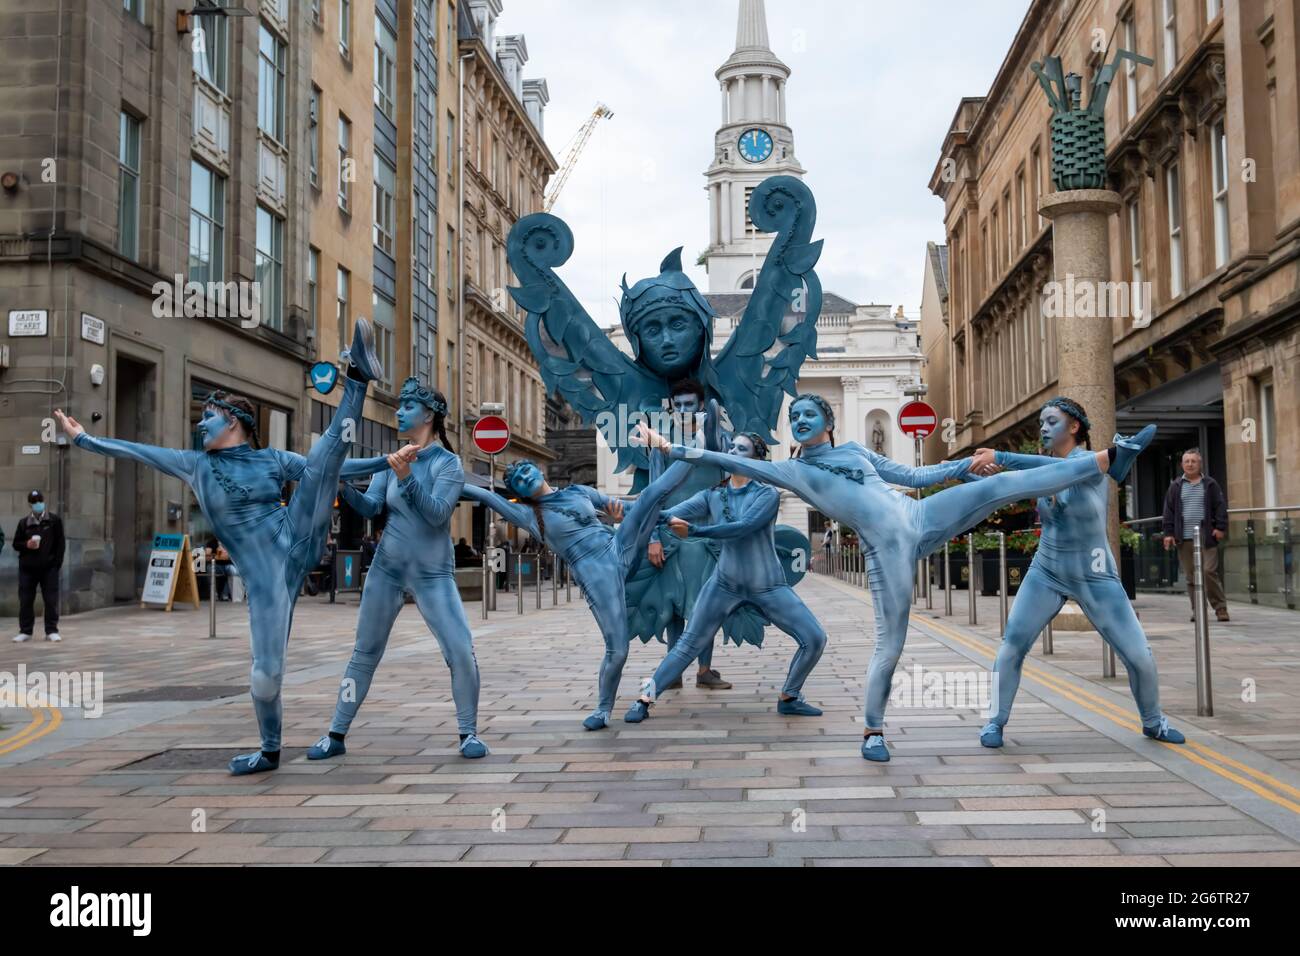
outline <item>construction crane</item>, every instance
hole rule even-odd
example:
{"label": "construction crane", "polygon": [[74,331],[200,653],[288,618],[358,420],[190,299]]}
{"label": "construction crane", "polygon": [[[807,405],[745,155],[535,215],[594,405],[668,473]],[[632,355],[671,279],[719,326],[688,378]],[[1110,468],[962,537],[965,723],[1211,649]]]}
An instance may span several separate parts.
{"label": "construction crane", "polygon": [[544,200],[544,210],[548,212],[552,209],[573,171],[580,155],[593,133],[597,124],[603,119],[612,119],[615,113],[602,103],[598,102],[592,113],[566,146],[561,155],[560,167],[551,183],[551,187]]}

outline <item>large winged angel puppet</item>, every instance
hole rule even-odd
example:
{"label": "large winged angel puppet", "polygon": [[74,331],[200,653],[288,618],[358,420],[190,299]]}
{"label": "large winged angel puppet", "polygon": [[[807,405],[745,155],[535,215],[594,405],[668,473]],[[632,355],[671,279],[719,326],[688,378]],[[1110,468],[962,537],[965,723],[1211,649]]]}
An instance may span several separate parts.
{"label": "large winged angel puppet", "polygon": [[[637,493],[665,467],[657,455],[629,442],[629,434],[645,417],[666,415],[674,384],[691,379],[703,386],[707,406],[722,406],[732,431],[755,433],[771,443],[785,395],[795,396],[799,370],[806,357],[816,358],[816,325],[822,302],[821,284],[814,270],[823,243],[811,241],[816,213],[814,198],[804,182],[780,175],[763,181],[751,194],[750,217],[758,231],[776,235],[741,320],[725,346],[713,354],[714,311],[681,268],[681,248],[667,255],[659,274],[628,287],[624,277],[619,312],[633,355],[623,353],[591,318],[555,271],[571,257],[575,241],[565,222],[545,212],[524,217],[510,230],[508,260],[521,286],[509,291],[527,315],[525,332],[548,391],[557,392],[575,408],[586,425],[597,427],[616,454],[619,470],[636,469],[632,492]],[[630,632],[645,641],[667,635],[670,644],[680,635],[699,589],[712,573],[717,546],[707,539],[682,539],[662,528],[656,536],[663,550],[661,567],[644,556],[627,581]],[[736,643],[761,644],[765,620],[748,605],[729,617],[723,634]],[[664,503],[666,509],[723,480],[721,471],[702,466]],[[795,552],[808,541],[794,529],[778,529],[778,544],[792,584],[803,574]],[[717,428],[706,428],[706,447],[725,451],[726,441]]]}

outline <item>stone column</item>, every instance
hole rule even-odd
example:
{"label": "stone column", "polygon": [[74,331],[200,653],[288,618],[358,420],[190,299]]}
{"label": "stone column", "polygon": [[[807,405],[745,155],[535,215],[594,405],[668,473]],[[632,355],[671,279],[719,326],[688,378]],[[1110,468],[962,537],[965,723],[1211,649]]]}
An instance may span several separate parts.
{"label": "stone column", "polygon": [[721,240],[723,244],[731,244],[733,236],[732,226],[733,218],[731,182],[723,181],[720,187],[721,194],[720,199],[720,212]]}
{"label": "stone column", "polygon": [[[1103,283],[1110,282],[1109,219],[1123,208],[1120,194],[1109,190],[1083,189],[1056,192],[1039,197],[1039,212],[1052,223],[1054,280],[1062,286],[1063,314],[1056,317],[1059,393],[1080,403],[1089,416],[1094,449],[1099,450],[1109,446],[1116,429],[1113,318],[1077,315],[1070,295],[1091,284],[1093,303],[1106,302]],[[1118,494],[1110,495],[1109,540],[1116,561],[1120,561]],[[1074,602],[1069,603],[1055,626],[1071,630],[1068,620]]]}

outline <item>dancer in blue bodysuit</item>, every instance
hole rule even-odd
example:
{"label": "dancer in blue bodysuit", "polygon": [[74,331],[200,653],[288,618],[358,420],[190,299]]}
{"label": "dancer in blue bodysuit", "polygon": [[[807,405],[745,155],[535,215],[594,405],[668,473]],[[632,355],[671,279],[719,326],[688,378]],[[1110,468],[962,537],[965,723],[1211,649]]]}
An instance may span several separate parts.
{"label": "dancer in blue bodysuit", "polygon": [[[277,449],[249,447],[257,441],[255,411],[249,400],[217,392],[208,397],[198,429],[204,451],[168,449],[88,435],[76,421],[56,410],[56,418],[78,447],[107,456],[138,461],[189,484],[215,535],[227,549],[246,586],[249,608],[252,660],[250,689],[262,739],[261,751],[235,757],[230,763],[231,774],[244,775],[278,768],[282,726],[281,684],[294,606],[308,572],[317,566],[323,550],[340,477],[364,477],[389,466],[386,458],[346,461],[351,445],[350,435],[361,421],[367,384],[382,375],[370,322],[358,318],[351,350],[343,356],[349,363],[343,399],[329,426],[306,457]],[[282,503],[282,490],[289,481],[299,483],[287,507]]]}
{"label": "dancer in blue bodysuit", "polygon": [[[1091,622],[1124,663],[1146,736],[1179,745],[1186,740],[1160,711],[1157,668],[1148,643],[1117,572],[1107,535],[1110,487],[1100,474],[1037,502],[1042,535],[1030,568],[1018,589],[995,662],[995,685],[989,723],[981,730],[981,744],[994,749],[1003,746],[1003,733],[1018,689],[1023,662],[1041,632],[1070,597],[1078,602]],[[1011,469],[1039,469],[1063,460],[1090,457],[1090,423],[1083,408],[1067,398],[1055,398],[1040,411],[1040,439],[1049,456],[995,452],[996,465]]]}
{"label": "dancer in blue bodysuit", "polygon": [[[606,649],[599,672],[597,708],[582,722],[586,729],[596,731],[608,726],[631,639],[627,622],[625,580],[644,553],[658,522],[663,498],[689,476],[690,466],[678,461],[649,484],[624,514],[623,503],[587,486],[573,485],[557,490],[548,484],[536,464],[526,460],[513,463],[504,475],[507,487],[524,501],[515,504],[485,489],[466,484],[463,495],[492,509],[512,524],[528,532],[566,562],[582,590],[605,641]],[[620,523],[616,532],[600,522],[598,508]]]}
{"label": "dancer in blue bodysuit", "polygon": [[449,524],[465,484],[461,459],[450,449],[444,425],[449,406],[441,393],[421,386],[416,378],[408,378],[400,392],[397,416],[398,433],[407,437],[415,451],[389,456],[393,471],[376,474],[364,495],[345,483],[342,496],[362,517],[373,518],[386,508],[389,515],[380,544],[366,577],[359,611],[355,647],[340,688],[336,710],[329,731],[306,754],[311,761],[346,753],[344,739],[367,693],[408,590],[414,595],[419,611],[438,642],[451,673],[452,696],[455,701],[462,756],[473,759],[488,755],[488,748],[477,736],[479,677],[471,633],[455,581],[455,563]]}
{"label": "dancer in blue bodysuit", "polygon": [[[827,637],[820,623],[789,585],[775,547],[774,528],[780,504],[780,493],[776,488],[734,473],[716,488],[703,491],[661,514],[675,534],[722,541],[722,548],[713,573],[702,588],[685,631],[668,653],[624,719],[631,724],[645,721],[659,688],[671,687],[721,627],[728,614],[745,602],[753,604],[769,621],[791,636],[799,645],[777,705],[778,713],[789,716],[820,716],[823,711],[803,701],[803,684],[823,653]],[[733,436],[730,454],[746,459],[767,461],[768,449],[761,437],[752,433]]]}
{"label": "dancer in blue bodysuit", "polygon": [[793,437],[801,444],[800,457],[784,462],[765,462],[675,445],[643,425],[638,426],[639,439],[668,452],[675,459],[710,464],[789,490],[830,518],[854,528],[864,545],[875,614],[876,643],[865,687],[865,735],[861,756],[872,761],[887,761],[890,755],[883,738],[883,717],[894,671],[906,640],[916,562],[1009,502],[1054,493],[1103,471],[1121,481],[1139,451],[1149,443],[1156,429],[1150,425],[1134,439],[1097,455],[1058,462],[1040,469],[1009,473],[948,489],[919,501],[893,491],[888,484],[919,487],[983,472],[994,464],[988,451],[969,459],[918,468],[907,467],[854,443],[834,446],[834,412],[821,396],[801,395],[792,403],[789,414]]}

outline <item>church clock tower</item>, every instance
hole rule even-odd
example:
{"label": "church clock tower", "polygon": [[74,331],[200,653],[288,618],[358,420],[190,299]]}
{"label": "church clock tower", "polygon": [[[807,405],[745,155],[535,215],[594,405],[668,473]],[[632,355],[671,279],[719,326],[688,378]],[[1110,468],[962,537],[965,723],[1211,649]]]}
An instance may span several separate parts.
{"label": "church clock tower", "polygon": [[711,294],[750,290],[772,242],[773,236],[756,232],[748,216],[748,198],[753,189],[766,178],[781,173],[801,178],[805,171],[795,158],[792,132],[786,121],[786,85],[791,71],[770,49],[764,0],[740,0],[736,50],[716,73],[721,89],[721,125],[716,135],[714,159],[706,174],[710,199],[710,245],[704,256]]}

